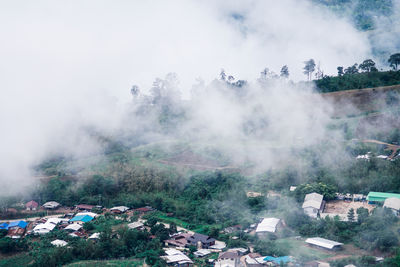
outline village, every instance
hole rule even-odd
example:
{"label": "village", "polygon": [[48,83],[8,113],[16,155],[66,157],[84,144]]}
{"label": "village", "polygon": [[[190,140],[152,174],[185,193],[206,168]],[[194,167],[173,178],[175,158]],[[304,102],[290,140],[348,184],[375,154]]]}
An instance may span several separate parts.
{"label": "village", "polygon": [[[40,210],[49,212],[53,215],[23,219],[7,220],[0,221],[0,230],[7,231],[6,237],[14,239],[21,239],[30,236],[41,237],[55,230],[64,231],[71,237],[85,239],[89,242],[96,242],[101,238],[101,234],[86,226],[102,217],[112,218],[121,221],[119,227],[150,232],[151,228],[147,222],[148,215],[157,212],[154,208],[147,206],[134,209],[124,206],[117,206],[109,208],[93,205],[79,204],[71,208],[65,207],[54,201],[47,202],[40,206],[37,202],[33,200],[25,203],[26,212],[36,212]],[[204,265],[219,267],[246,267],[279,266],[283,265],[292,266],[329,266],[329,262],[324,260],[305,262],[301,262],[292,255],[281,256],[271,255],[262,255],[254,251],[254,246],[250,243],[245,247],[227,247],[226,242],[217,239],[176,225],[176,230],[170,233],[168,238],[163,241],[165,255],[159,256],[170,266],[200,266]],[[356,213],[354,218],[348,216],[350,209],[355,210],[361,207],[365,208],[370,212],[377,206],[382,206],[392,211],[397,217],[400,213],[400,194],[376,192],[370,192],[367,196],[360,194],[336,194],[336,200],[325,201],[323,195],[314,192],[306,195],[301,207],[306,215],[314,219],[330,217],[343,221],[357,220]],[[263,217],[246,228],[240,225],[236,225],[224,228],[221,232],[228,235],[232,239],[238,239],[241,232],[261,238],[269,235],[278,233],[287,226],[283,218]],[[332,258],[337,257],[336,251],[340,253],[343,249],[344,244],[317,236],[306,238],[294,237],[300,245],[309,249],[326,253]],[[68,247],[68,241],[55,239],[50,243],[56,247]],[[258,197],[263,194],[257,192],[246,192],[249,198]],[[172,227],[168,222],[157,222],[168,228]],[[383,261],[383,257],[376,257],[377,262]],[[297,188],[292,186],[289,191],[293,191]],[[149,238],[156,238],[152,234]]]}

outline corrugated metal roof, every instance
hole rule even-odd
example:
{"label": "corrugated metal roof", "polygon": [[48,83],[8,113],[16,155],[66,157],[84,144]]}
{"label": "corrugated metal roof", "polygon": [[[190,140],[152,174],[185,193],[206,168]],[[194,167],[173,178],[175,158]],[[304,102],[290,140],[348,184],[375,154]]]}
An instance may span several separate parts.
{"label": "corrugated metal roof", "polygon": [[397,210],[400,210],[400,199],[398,198],[387,198],[385,201],[383,206],[389,208],[399,211]]}
{"label": "corrugated metal roof", "polygon": [[262,232],[276,232],[277,225],[279,224],[280,220],[281,219],[275,218],[264,218],[258,225],[256,229],[256,231],[257,233]]}
{"label": "corrugated metal roof", "polygon": [[383,201],[387,198],[400,198],[400,194],[393,193],[375,192],[369,192],[368,197],[367,195],[367,200],[370,201]]}
{"label": "corrugated metal roof", "polygon": [[302,208],[304,208],[311,207],[316,209],[320,209],[322,204],[323,199],[323,195],[316,193],[310,193],[305,196],[304,202],[302,206]]}
{"label": "corrugated metal roof", "polygon": [[85,223],[90,221],[93,220],[93,217],[92,217],[88,215],[78,215],[80,216],[76,216],[71,219],[70,218],[70,222],[80,221],[85,222]]}
{"label": "corrugated metal roof", "polygon": [[340,246],[344,244],[334,241],[318,237],[313,237],[315,238],[310,238],[306,239],[306,243],[318,246],[329,249],[333,249],[336,246]]}

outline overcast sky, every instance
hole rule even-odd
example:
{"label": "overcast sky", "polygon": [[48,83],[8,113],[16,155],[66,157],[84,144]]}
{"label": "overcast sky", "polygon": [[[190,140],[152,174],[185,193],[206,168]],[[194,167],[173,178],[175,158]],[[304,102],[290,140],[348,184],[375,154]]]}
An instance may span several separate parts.
{"label": "overcast sky", "polygon": [[94,125],[108,131],[118,126],[118,118],[123,112],[125,103],[130,101],[129,89],[135,83],[143,90],[149,89],[155,77],[163,77],[169,72],[176,72],[180,81],[180,89],[187,92],[199,76],[207,82],[215,78],[222,68],[237,78],[254,80],[265,66],[278,73],[282,65],[288,65],[292,80],[300,80],[306,77],[302,72],[303,62],[313,57],[327,74],[335,74],[337,65],[348,66],[369,57],[371,51],[365,34],[357,31],[350,23],[314,6],[307,1],[287,0],[273,1],[121,1],[84,0],[74,1],[0,1],[0,91],[0,123],[2,127],[0,134],[0,180],[24,180],[29,174],[29,166],[43,158],[47,153],[61,149],[77,150],[90,147],[90,142],[79,132],[82,125]]}

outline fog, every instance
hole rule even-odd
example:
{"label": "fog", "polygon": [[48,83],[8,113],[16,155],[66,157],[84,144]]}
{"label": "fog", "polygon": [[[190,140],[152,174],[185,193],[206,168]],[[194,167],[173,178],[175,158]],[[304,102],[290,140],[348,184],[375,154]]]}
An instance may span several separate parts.
{"label": "fog", "polygon": [[[192,86],[200,76],[208,86],[223,68],[234,76],[251,82],[252,94],[247,99],[247,106],[218,92],[198,96],[190,112],[190,122],[182,126],[182,132],[196,133],[193,129],[201,129],[201,138],[235,140],[242,139],[239,129],[246,116],[267,116],[270,121],[267,136],[257,136],[242,143],[236,143],[239,148],[227,145],[240,163],[251,155],[253,160],[270,166],[281,159],[255,150],[260,139],[286,142],[301,137],[316,140],[325,134],[324,128],[329,121],[329,107],[311,92],[312,88],[300,90],[283,81],[273,85],[270,92],[261,91],[256,81],[265,66],[277,73],[283,65],[288,65],[291,79],[298,81],[307,78],[302,72],[303,61],[314,58],[326,74],[335,74],[337,66],[347,66],[369,57],[372,53],[366,34],[359,32],[347,21],[304,1],[284,0],[273,1],[82,1],[57,2],[53,1],[2,1],[0,11],[0,32],[2,39],[0,43],[0,122],[2,130],[0,134],[0,179],[3,185],[2,192],[15,192],[29,186],[32,181],[30,168],[48,155],[62,153],[79,157],[101,151],[100,147],[85,129],[90,127],[111,136],[126,126],[126,117],[131,108],[130,88],[135,83],[146,94],[155,79],[173,71],[179,78],[178,87],[184,99],[190,99]],[[258,113],[251,110],[260,105],[263,112]],[[248,143],[253,141],[257,142],[253,149]]]}

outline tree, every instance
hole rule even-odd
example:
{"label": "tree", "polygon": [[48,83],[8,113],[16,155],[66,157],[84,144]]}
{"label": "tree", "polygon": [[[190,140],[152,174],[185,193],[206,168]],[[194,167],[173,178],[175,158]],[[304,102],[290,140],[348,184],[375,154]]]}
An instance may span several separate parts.
{"label": "tree", "polygon": [[369,215],[368,209],[361,207],[356,210],[357,214],[357,219],[358,223],[362,223],[365,222]]}
{"label": "tree", "polygon": [[370,72],[377,71],[377,68],[375,66],[375,62],[371,59],[367,59],[365,60],[359,65],[359,69],[363,70],[365,72]]}
{"label": "tree", "polygon": [[288,67],[289,66],[285,65],[281,68],[280,72],[280,76],[284,78],[288,78],[289,76],[289,72]]}
{"label": "tree", "polygon": [[353,208],[351,208],[348,212],[347,217],[350,222],[354,222],[355,217],[355,213]]}
{"label": "tree", "polygon": [[353,74],[358,73],[358,65],[356,62],[355,64],[345,69],[344,72],[346,74]]}
{"label": "tree", "polygon": [[338,76],[343,76],[344,72],[344,68],[342,66],[338,66],[337,68],[338,72]]}
{"label": "tree", "polygon": [[400,64],[400,53],[395,53],[397,54],[393,54],[389,57],[388,62],[389,64],[390,62],[390,68],[391,66],[394,70],[398,70],[397,69]]}
{"label": "tree", "polygon": [[227,76],[227,75],[224,69],[221,69],[220,76],[220,80],[225,81]]}
{"label": "tree", "polygon": [[315,61],[312,59],[309,60],[304,62],[305,65],[303,69],[304,69],[303,73],[306,75],[307,75],[309,81],[311,80],[312,74],[315,70],[315,65],[316,67]]}

